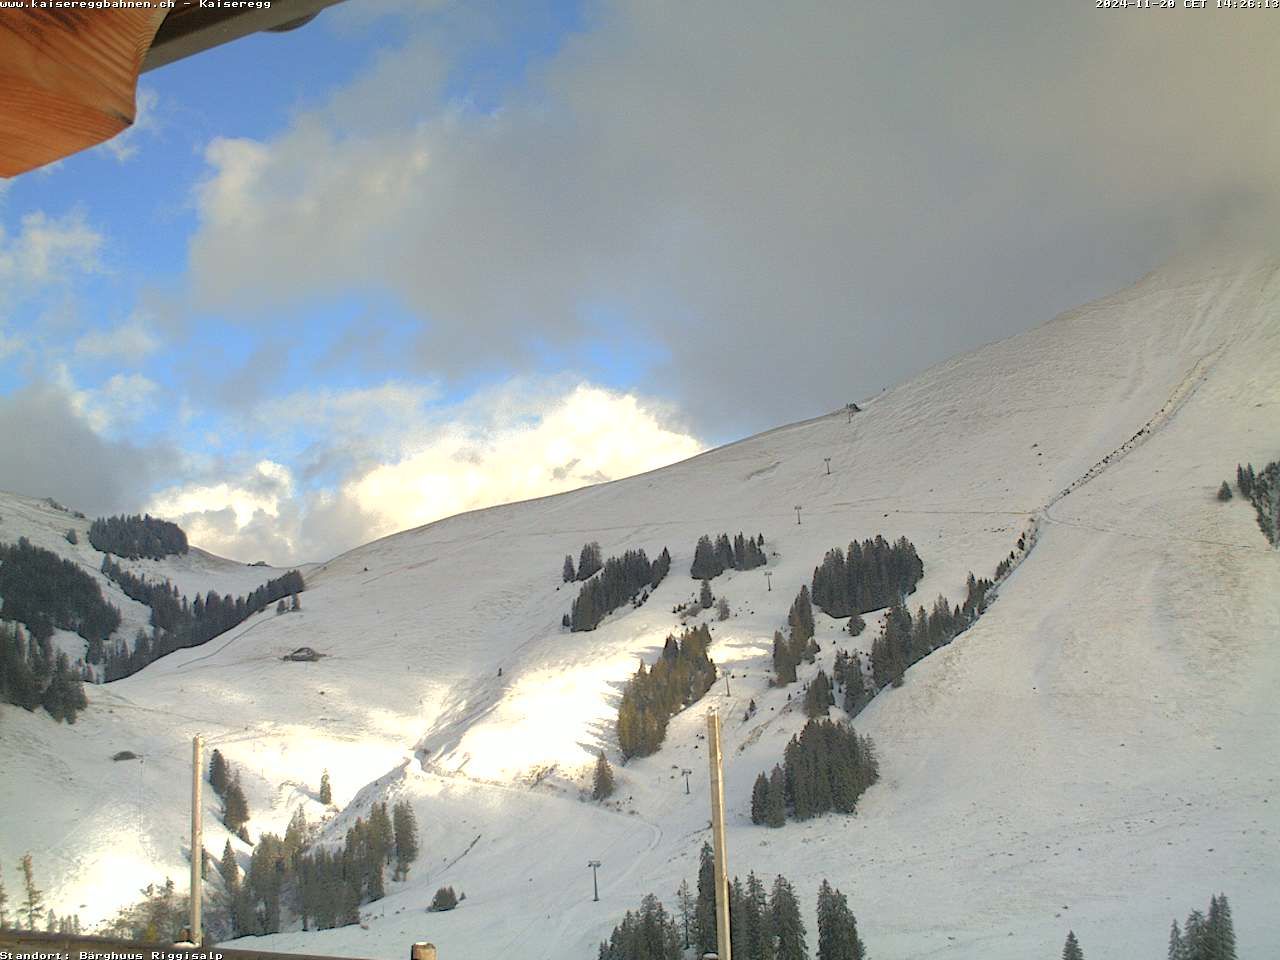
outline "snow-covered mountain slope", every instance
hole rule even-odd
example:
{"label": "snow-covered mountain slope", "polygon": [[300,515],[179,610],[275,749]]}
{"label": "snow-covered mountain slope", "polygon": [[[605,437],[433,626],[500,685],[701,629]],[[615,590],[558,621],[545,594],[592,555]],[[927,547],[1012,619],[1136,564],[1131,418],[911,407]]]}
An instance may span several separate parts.
{"label": "snow-covered mountain slope", "polygon": [[[329,827],[334,838],[376,798],[414,802],[426,851],[409,880],[366,909],[366,926],[259,938],[265,949],[397,958],[413,940],[434,940],[443,957],[589,957],[623,912],[652,890],[670,905],[707,835],[704,711],[716,705],[725,717],[731,872],[788,875],[803,896],[813,943],[813,897],[823,876],[845,891],[874,956],[1013,957],[1053,954],[1071,927],[1092,959],[1160,955],[1169,923],[1223,889],[1231,896],[1242,957],[1280,944],[1280,722],[1274,693],[1280,678],[1280,557],[1261,536],[1244,502],[1217,503],[1213,492],[1242,459],[1262,463],[1280,454],[1280,263],[1261,260],[1168,268],[1124,292],[947,363],[844,412],[774,430],[653,473],[550,498],[461,515],[361,547],[311,571],[301,612],[259,615],[203,647],[169,656],[127,680],[90,691],[91,707],[72,729],[1,706],[0,858],[31,850],[60,911],[95,918],[158,875],[181,876],[190,735],[203,731],[244,774],[255,831],[282,828],[297,803],[309,806],[324,767],[346,812]],[[768,640],[827,548],[880,533],[911,538],[926,564],[917,599],[960,598],[968,571],[987,576],[1031,525],[1039,541],[974,628],[909,671],[905,686],[881,694],[856,722],[879,745],[882,777],[852,817],[826,817],[774,831],[750,825],[749,786],[804,722],[785,689],[768,689]],[[713,580],[735,615],[713,626],[712,658],[733,677],[672,722],[662,751],[617,769],[619,803],[601,808],[578,799],[590,759],[603,746],[617,762],[612,723],[620,684],[677,624],[670,610],[698,587],[686,574],[699,534],[764,532],[771,554],[772,592],[761,569]],[[630,547],[672,550],[672,573],[641,609],[619,611],[593,633],[569,634],[558,625],[577,590],[560,585],[561,559],[595,538],[609,555]],[[875,624],[856,642],[821,615],[817,633],[827,669],[837,648],[869,643]],[[452,914],[422,912],[436,886],[448,883],[468,895]],[[304,643],[327,655],[317,663],[282,662],[281,655]],[[205,844],[216,853],[225,840],[209,802]],[[602,859],[600,903],[592,903],[588,858]],[[121,748],[144,754],[143,764],[110,761]],[[697,772],[686,797],[679,769]]]}
{"label": "snow-covered mountain slope", "polygon": [[[72,505],[60,505],[53,501],[0,491],[0,543],[13,543],[25,536],[32,544],[74,561],[98,583],[105,599],[121,610],[121,625],[112,637],[130,644],[138,631],[150,632],[150,611],[148,607],[127,597],[101,570],[104,554],[90,546],[88,532],[92,519],[77,515]],[[146,559],[132,560],[115,558],[118,563],[135,574],[153,580],[167,579],[189,598],[215,591],[221,595],[242,596],[285,571],[269,567],[250,565],[226,559],[194,547],[185,555],[171,555],[160,560]],[[68,631],[57,631],[58,645],[73,659],[84,656],[85,641]],[[72,545],[67,539],[68,531],[75,531],[77,543]]]}

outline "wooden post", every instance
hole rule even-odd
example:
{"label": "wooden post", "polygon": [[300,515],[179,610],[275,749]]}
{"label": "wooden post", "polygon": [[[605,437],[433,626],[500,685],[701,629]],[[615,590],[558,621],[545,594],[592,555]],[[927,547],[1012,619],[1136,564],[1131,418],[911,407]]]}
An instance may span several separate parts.
{"label": "wooden post", "polygon": [[434,944],[426,942],[415,942],[411,948],[411,956],[410,960],[438,960],[437,949]]}
{"label": "wooden post", "polygon": [[193,749],[191,825],[191,871],[190,894],[190,940],[198,946],[203,942],[201,910],[202,902],[202,883],[203,849],[201,807],[202,770],[201,749],[201,737],[197,734],[193,739]]}
{"label": "wooden post", "polygon": [[724,791],[720,736],[720,723],[718,713],[714,708],[708,712],[708,739],[710,763],[710,791],[711,795],[717,942],[719,960],[732,960],[731,955],[729,916],[729,891],[727,877],[727,856],[724,819]]}

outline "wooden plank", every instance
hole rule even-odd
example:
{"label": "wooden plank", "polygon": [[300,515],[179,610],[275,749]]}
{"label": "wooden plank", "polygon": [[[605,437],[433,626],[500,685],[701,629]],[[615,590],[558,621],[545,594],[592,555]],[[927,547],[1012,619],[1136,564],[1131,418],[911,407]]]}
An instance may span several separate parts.
{"label": "wooden plank", "polygon": [[0,176],[13,177],[110,139],[133,123],[136,113],[136,85],[141,63],[167,11],[167,7],[136,9],[70,10],[9,9],[0,12]]}

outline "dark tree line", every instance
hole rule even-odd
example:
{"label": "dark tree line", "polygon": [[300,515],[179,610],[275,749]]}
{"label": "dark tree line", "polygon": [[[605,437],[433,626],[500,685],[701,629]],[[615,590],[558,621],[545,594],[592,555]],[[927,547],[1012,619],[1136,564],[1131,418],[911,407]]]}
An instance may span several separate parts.
{"label": "dark tree line", "polygon": [[186,535],[176,524],[146,515],[121,516],[94,519],[90,526],[88,535],[90,544],[99,551],[131,559],[149,558],[158,560],[166,556],[187,554],[189,548]]}
{"label": "dark tree line", "polygon": [[[599,542],[591,541],[582,547],[576,572],[572,578],[578,581],[586,581],[603,567],[603,556]],[[572,562],[571,557],[566,556],[566,574]]]}
{"label": "dark tree line", "polygon": [[901,686],[906,669],[933,651],[949,643],[985,612],[993,596],[993,580],[975,578],[971,572],[968,578],[964,604],[953,606],[941,595],[936,599],[931,610],[920,607],[914,617],[905,605],[896,601],[886,615],[881,634],[873,642],[871,653],[872,679],[877,691],[889,685]]}
{"label": "dark tree line", "polygon": [[24,636],[21,628],[0,623],[0,701],[16,705],[30,712],[41,706],[56,720],[74,723],[78,713],[87,707],[87,701],[81,684],[82,668],[72,665],[65,653],[58,651],[55,655],[50,640]]}
{"label": "dark tree line", "polygon": [[796,681],[796,669],[801,661],[814,662],[819,650],[814,638],[815,624],[808,586],[803,586],[788,612],[788,631],[785,637],[780,631],[776,631],[773,640],[773,663],[776,685],[785,685]]}
{"label": "dark tree line", "polygon": [[692,579],[705,580],[713,579],[729,569],[740,570],[750,570],[766,564],[767,560],[764,550],[764,538],[762,533],[753,538],[748,538],[741,532],[731,539],[727,533],[719,534],[713,542],[710,536],[704,534],[697,542],[690,572]]}
{"label": "dark tree line", "polygon": [[247,801],[242,788],[239,776],[216,747],[211,754],[207,778],[214,793],[223,800],[223,822],[229,831],[241,837],[245,842],[249,842],[246,825],[250,817]]}
{"label": "dark tree line", "polygon": [[[1269,462],[1261,471],[1256,471],[1252,464],[1237,467],[1237,484],[1241,494],[1254,506],[1259,527],[1273,546],[1280,546],[1280,461]],[[1228,487],[1228,500],[1230,492]]]}
{"label": "dark tree line", "polygon": [[[691,948],[695,957],[717,952],[713,854],[709,843],[701,847],[696,899],[684,881],[677,893],[678,914],[670,915],[654,895],[645,895],[637,911],[628,911],[607,942],[601,943],[597,960],[681,960]],[[752,871],[744,881],[738,876],[729,884],[730,944],[732,955],[740,960],[808,960],[807,932],[793,885],[779,874],[769,887]],[[818,892],[818,960],[866,960],[866,949],[858,933],[857,923],[844,895],[824,880]]]}
{"label": "dark tree line", "polygon": [[620,557],[610,557],[599,571],[600,575],[584,583],[568,617],[570,629],[576,632],[593,630],[611,612],[629,601],[638,605],[647,599],[649,590],[655,588],[665,576],[670,564],[669,552],[665,547],[657,562],[650,562],[643,550],[628,550]]}
{"label": "dark tree line", "polygon": [[55,628],[73,631],[89,642],[106,640],[120,625],[120,611],[104,600],[97,581],[72,561],[62,558],[50,551],[33,545],[23,536],[16,544],[0,545],[0,618],[24,623],[38,640],[51,638]]}
{"label": "dark tree line", "polygon": [[888,606],[895,600],[912,593],[923,574],[923,564],[913,545],[904,536],[891,545],[881,536],[858,543],[850,542],[847,552],[837,547],[828,551],[821,565],[814,570],[812,585],[812,601],[830,616],[840,618],[881,609]]}
{"label": "dark tree line", "polygon": [[781,826],[786,814],[800,821],[831,811],[853,813],[858,799],[878,778],[878,762],[870,738],[858,735],[852,727],[825,719],[810,719],[799,735],[793,737],[786,747],[782,767],[775,767],[768,777],[762,773],[758,776],[753,789],[751,814],[754,823]]}
{"label": "dark tree line", "polygon": [[419,851],[417,826],[411,805],[402,801],[389,813],[386,803],[374,804],[369,819],[358,818],[347,832],[342,849],[311,848],[311,831],[301,809],[296,812],[283,837],[265,833],[255,845],[247,871],[241,873],[229,840],[219,865],[226,892],[226,904],[233,936],[260,935],[279,932],[287,910],[300,918],[303,930],[332,928],[359,922],[359,906],[386,896],[385,868],[393,866],[393,879],[405,879]]}
{"label": "dark tree line", "polygon": [[668,722],[672,715],[701,698],[716,680],[716,666],[707,654],[711,639],[709,627],[705,624],[685,630],[678,640],[673,636],[667,637],[662,654],[650,669],[643,662],[624,688],[618,714],[617,728],[620,748],[624,757],[645,756],[655,753],[663,741]]}
{"label": "dark tree line", "polygon": [[177,650],[201,645],[286,597],[296,598],[306,588],[301,574],[295,570],[273,579],[243,597],[221,596],[213,590],[189,603],[167,580],[151,581],[123,569],[108,557],[104,557],[101,570],[130,597],[151,607],[152,636],[139,633],[131,650],[122,641],[111,648],[101,643],[90,643],[88,653],[89,663],[105,663],[105,680],[110,681],[128,676],[157,659]]}

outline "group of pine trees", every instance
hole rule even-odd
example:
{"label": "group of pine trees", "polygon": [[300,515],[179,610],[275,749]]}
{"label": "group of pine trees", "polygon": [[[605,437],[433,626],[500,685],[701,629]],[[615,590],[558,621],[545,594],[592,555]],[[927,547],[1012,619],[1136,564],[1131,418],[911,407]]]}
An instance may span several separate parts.
{"label": "group of pine trees", "polygon": [[95,550],[131,559],[149,558],[158,560],[170,555],[182,555],[188,552],[188,542],[184,531],[176,524],[146,515],[114,516],[96,519],[91,523],[88,535],[90,543]]}
{"label": "group of pine trees", "polygon": [[1234,929],[1229,903],[1224,893],[1211,897],[1207,916],[1199,910],[1192,910],[1180,931],[1176,919],[1171,923],[1168,951],[1168,960],[1236,960],[1237,956]]}
{"label": "group of pine trees", "polygon": [[78,713],[87,707],[87,700],[82,687],[83,665],[76,667],[62,650],[55,653],[50,639],[27,638],[19,626],[0,623],[0,701],[18,706],[30,712],[41,706],[56,720],[74,723]]}
{"label": "group of pine trees", "polygon": [[581,550],[576,570],[571,555],[565,555],[562,573],[563,582],[586,581],[602,568],[604,560],[599,542],[592,541],[583,545]]}
{"label": "group of pine trees", "polygon": [[[1252,464],[1237,467],[1237,485],[1242,496],[1254,506],[1259,526],[1271,545],[1280,547],[1280,461],[1269,462],[1261,471],[1256,471]],[[1219,492],[1219,499],[1230,499],[1230,486],[1225,482]],[[1226,497],[1221,493],[1226,490]]]}
{"label": "group of pine trees", "polygon": [[742,531],[731,539],[727,533],[719,534],[713,542],[710,536],[704,534],[697,542],[690,571],[691,578],[698,580],[708,580],[713,579],[729,569],[738,570],[750,570],[766,564],[767,560],[764,550],[764,538],[762,533],[753,538],[745,537]]}
{"label": "group of pine trees", "polygon": [[305,583],[299,571],[292,570],[257,587],[245,597],[220,596],[215,590],[191,602],[166,580],[153,581],[133,574],[107,556],[103,560],[100,570],[131,598],[150,606],[153,634],[138,633],[131,649],[122,640],[111,646],[99,641],[91,641],[88,648],[89,663],[103,663],[107,682],[128,676],[157,659],[175,651],[200,645],[287,597],[292,597],[296,608],[298,594],[305,590]]}
{"label": "group of pine trees", "polygon": [[230,832],[249,842],[246,824],[250,817],[248,805],[240,781],[239,773],[235,771],[216,747],[211,754],[207,779],[213,791],[223,802],[223,823]]}
{"label": "group of pine trees", "polygon": [[933,651],[949,643],[984,613],[991,599],[994,584],[992,580],[976,578],[971,572],[968,578],[964,604],[952,606],[943,596],[936,599],[931,610],[920,607],[915,615],[899,600],[895,600],[885,618],[881,633],[873,642],[871,653],[872,679],[876,690],[892,685],[901,686],[906,669]]}
{"label": "group of pine trees", "polygon": [[647,599],[649,590],[656,588],[669,570],[670,556],[665,546],[657,561],[651,562],[642,549],[626,551],[621,557],[610,557],[599,570],[599,575],[584,583],[567,618],[570,629],[575,632],[594,630],[610,612],[628,602],[641,603]]}
{"label": "group of pine trees", "polygon": [[[696,898],[684,881],[677,892],[678,914],[672,916],[653,894],[645,895],[637,911],[628,911],[606,942],[601,943],[597,960],[682,960],[692,948],[695,957],[717,952],[713,854],[709,843],[701,848]],[[779,874],[770,888],[752,871],[744,881],[736,876],[729,886],[730,944],[732,955],[740,960],[809,960],[807,933],[793,884]],[[820,960],[865,960],[867,953],[845,895],[824,879],[819,889],[817,906],[818,932],[817,955]]]}
{"label": "group of pine trees", "polygon": [[923,564],[913,545],[904,536],[891,545],[881,536],[858,543],[850,542],[847,552],[837,547],[828,552],[820,565],[814,571],[812,585],[812,601],[831,617],[843,618],[884,608],[898,598],[912,593],[923,574]]}
{"label": "group of pine trees", "polygon": [[359,922],[360,905],[381,899],[386,893],[385,868],[391,866],[393,880],[405,880],[419,853],[418,829],[412,807],[405,801],[397,803],[389,814],[386,802],[373,805],[369,819],[358,818],[347,832],[342,850],[331,850],[321,845],[312,850],[312,832],[301,809],[295,813],[283,837],[264,833],[254,846],[248,869],[242,873],[229,840],[218,867],[225,887],[225,909],[232,936],[259,935],[279,932],[289,912],[300,919],[303,930],[327,929]]}
{"label": "group of pine trees", "polygon": [[836,692],[843,690],[843,699],[842,706],[849,719],[855,718],[872,698],[875,692],[871,679],[865,671],[861,654],[856,651],[851,655],[844,651],[838,651],[833,664],[833,676]]}
{"label": "group of pine trees", "polygon": [[120,611],[104,600],[98,583],[75,563],[47,550],[33,545],[23,536],[16,544],[0,544],[0,618],[25,624],[37,639],[51,638],[55,628],[75,632],[89,642],[104,640],[120,626]]}
{"label": "group of pine trees", "polygon": [[[1167,956],[1168,960],[1237,960],[1235,937],[1230,908],[1225,894],[1211,896],[1208,915],[1199,910],[1192,911],[1181,930],[1175,918],[1170,931]],[[1062,960],[1085,960],[1084,953],[1073,931],[1069,931],[1062,952]]]}
{"label": "group of pine trees", "polygon": [[858,735],[852,727],[828,719],[816,718],[808,721],[799,735],[793,737],[785,749],[783,765],[774,767],[770,774],[759,773],[752,790],[751,815],[753,823],[781,827],[788,815],[800,821],[828,812],[853,813],[860,796],[878,779],[878,764],[871,738]]}
{"label": "group of pine trees", "polygon": [[711,638],[709,627],[704,624],[684,631],[680,637],[668,636],[661,655],[652,668],[647,668],[643,662],[624,688],[618,714],[617,729],[620,748],[624,757],[646,756],[655,752],[663,741],[668,722],[672,715],[701,698],[716,680],[716,667],[708,655]]}
{"label": "group of pine trees", "polygon": [[788,612],[788,632],[785,637],[780,631],[776,631],[773,640],[773,665],[776,685],[786,685],[796,681],[796,670],[801,661],[814,662],[819,650],[814,638],[815,627],[812,604],[807,586],[803,586]]}

